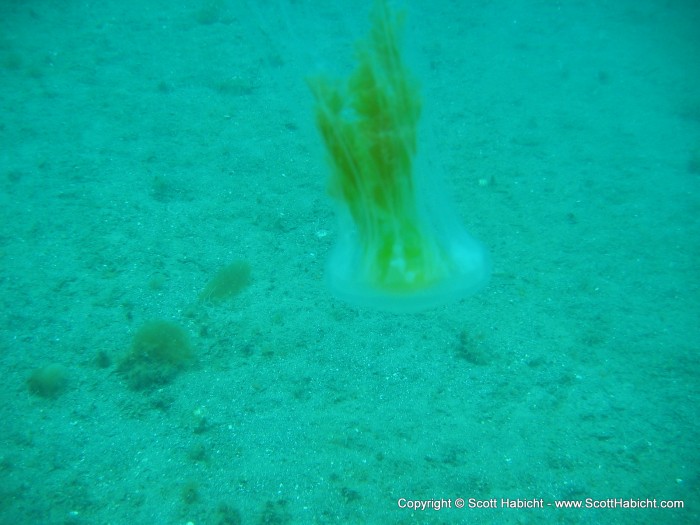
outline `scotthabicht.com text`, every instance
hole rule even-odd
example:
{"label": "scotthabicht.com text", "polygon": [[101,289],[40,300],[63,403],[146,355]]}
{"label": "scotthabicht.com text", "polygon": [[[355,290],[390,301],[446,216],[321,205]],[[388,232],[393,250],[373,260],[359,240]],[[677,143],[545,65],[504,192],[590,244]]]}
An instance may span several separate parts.
{"label": "scotthabicht.com text", "polygon": [[673,509],[684,508],[684,502],[680,500],[667,500],[628,498],[617,498],[597,499],[589,498],[577,500],[560,500],[546,501],[542,498],[521,499],[517,498],[495,498],[487,499],[465,498],[417,499],[402,498],[397,499],[397,506],[402,509],[409,509],[421,511],[432,510],[437,511],[448,508],[487,509],[507,508],[516,509],[540,509],[547,508],[570,509]]}

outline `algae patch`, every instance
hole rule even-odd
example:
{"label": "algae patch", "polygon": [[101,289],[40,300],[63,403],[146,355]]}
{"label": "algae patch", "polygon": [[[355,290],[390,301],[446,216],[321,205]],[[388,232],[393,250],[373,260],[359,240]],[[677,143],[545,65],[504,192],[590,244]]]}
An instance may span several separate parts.
{"label": "algae patch", "polygon": [[118,368],[119,373],[125,378],[132,389],[139,390],[154,386],[165,384],[171,381],[177,373],[193,360],[194,353],[186,331],[178,325],[169,321],[155,320],[146,323],[135,333],[130,350],[123,358]]}
{"label": "algae patch", "polygon": [[27,385],[29,392],[37,396],[49,399],[54,399],[64,392],[68,383],[68,374],[67,370],[63,365],[57,364],[50,364],[32,372],[27,381]]}
{"label": "algae patch", "polygon": [[232,298],[239,294],[250,282],[251,278],[251,268],[249,263],[242,260],[238,260],[220,269],[208,283],[198,297],[201,302],[220,303]]}

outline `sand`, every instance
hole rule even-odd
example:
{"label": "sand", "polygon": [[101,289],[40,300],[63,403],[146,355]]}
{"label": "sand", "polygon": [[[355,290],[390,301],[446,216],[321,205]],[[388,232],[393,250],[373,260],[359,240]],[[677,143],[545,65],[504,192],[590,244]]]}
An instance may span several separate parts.
{"label": "sand", "polygon": [[[700,11],[694,2],[439,1],[408,4],[404,40],[407,63],[421,84],[425,105],[422,143],[450,188],[457,216],[490,251],[494,272],[486,289],[456,303],[414,314],[395,314],[350,306],[334,298],[324,283],[324,264],[339,234],[326,184],[329,175],[305,78],[320,71],[346,76],[352,67],[352,45],[368,29],[368,3],[260,2],[66,2],[31,0],[0,5],[0,374],[0,523],[42,524],[501,523],[621,524],[696,523],[700,521],[699,425],[700,261]],[[118,370],[139,327],[153,320],[171,321],[187,331],[196,358],[167,382],[135,391]],[[229,300],[213,303],[197,299],[216,272],[237,260],[251,265],[251,283]],[[554,508],[559,500],[601,506],[610,498],[684,502],[679,509]],[[62,375],[55,390],[36,390],[31,375],[46,366]],[[504,498],[543,499],[544,509],[504,508]],[[496,508],[469,508],[471,504],[496,500]],[[403,508],[420,499],[425,510]],[[431,509],[443,498],[450,508]]]}

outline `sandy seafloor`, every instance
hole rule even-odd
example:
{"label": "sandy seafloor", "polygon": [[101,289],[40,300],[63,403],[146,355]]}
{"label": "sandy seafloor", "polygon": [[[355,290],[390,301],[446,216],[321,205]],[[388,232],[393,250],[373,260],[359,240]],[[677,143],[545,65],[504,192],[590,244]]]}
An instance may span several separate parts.
{"label": "sandy seafloor", "polygon": [[[429,154],[451,189],[456,213],[491,252],[494,273],[486,289],[457,303],[415,314],[392,314],[349,306],[335,299],[324,284],[324,264],[338,234],[324,155],[305,78],[321,70],[345,76],[352,70],[352,44],[368,31],[368,3],[206,0],[123,2],[8,0],[0,4],[0,374],[0,524],[319,524],[324,523],[687,524],[700,522],[699,382],[700,310],[700,11],[697,1],[415,1],[407,7],[404,46],[407,63],[422,87]],[[136,330],[149,320],[169,320],[187,329],[197,358],[167,385],[135,392],[117,370]],[[684,509],[455,509],[456,498],[574,500],[618,498],[683,501]],[[202,304],[196,298],[219,268],[241,258],[252,266],[252,284],[222,304]],[[50,364],[63,366],[69,380],[56,397],[35,396],[27,386],[31,372]],[[451,509],[418,511],[398,508],[398,499],[452,499]]]}

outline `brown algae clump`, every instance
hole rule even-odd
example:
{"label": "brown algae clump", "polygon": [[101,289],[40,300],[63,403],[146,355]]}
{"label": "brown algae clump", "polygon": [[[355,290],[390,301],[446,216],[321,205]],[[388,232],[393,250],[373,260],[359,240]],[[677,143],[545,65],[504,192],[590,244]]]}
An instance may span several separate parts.
{"label": "brown algae clump", "polygon": [[132,389],[138,390],[169,383],[177,373],[193,360],[194,355],[187,333],[178,325],[169,321],[156,320],[145,323],[134,335],[130,351],[123,358],[118,368],[119,373],[123,375]]}
{"label": "brown algae clump", "polygon": [[250,263],[242,260],[238,260],[220,269],[209,282],[199,296],[200,301],[212,303],[220,303],[229,299],[237,295],[250,283],[251,275]]}
{"label": "brown algae clump", "polygon": [[51,399],[58,397],[66,389],[68,381],[68,376],[67,369],[63,366],[59,364],[50,364],[32,372],[27,381],[27,387],[31,393],[40,397]]}

